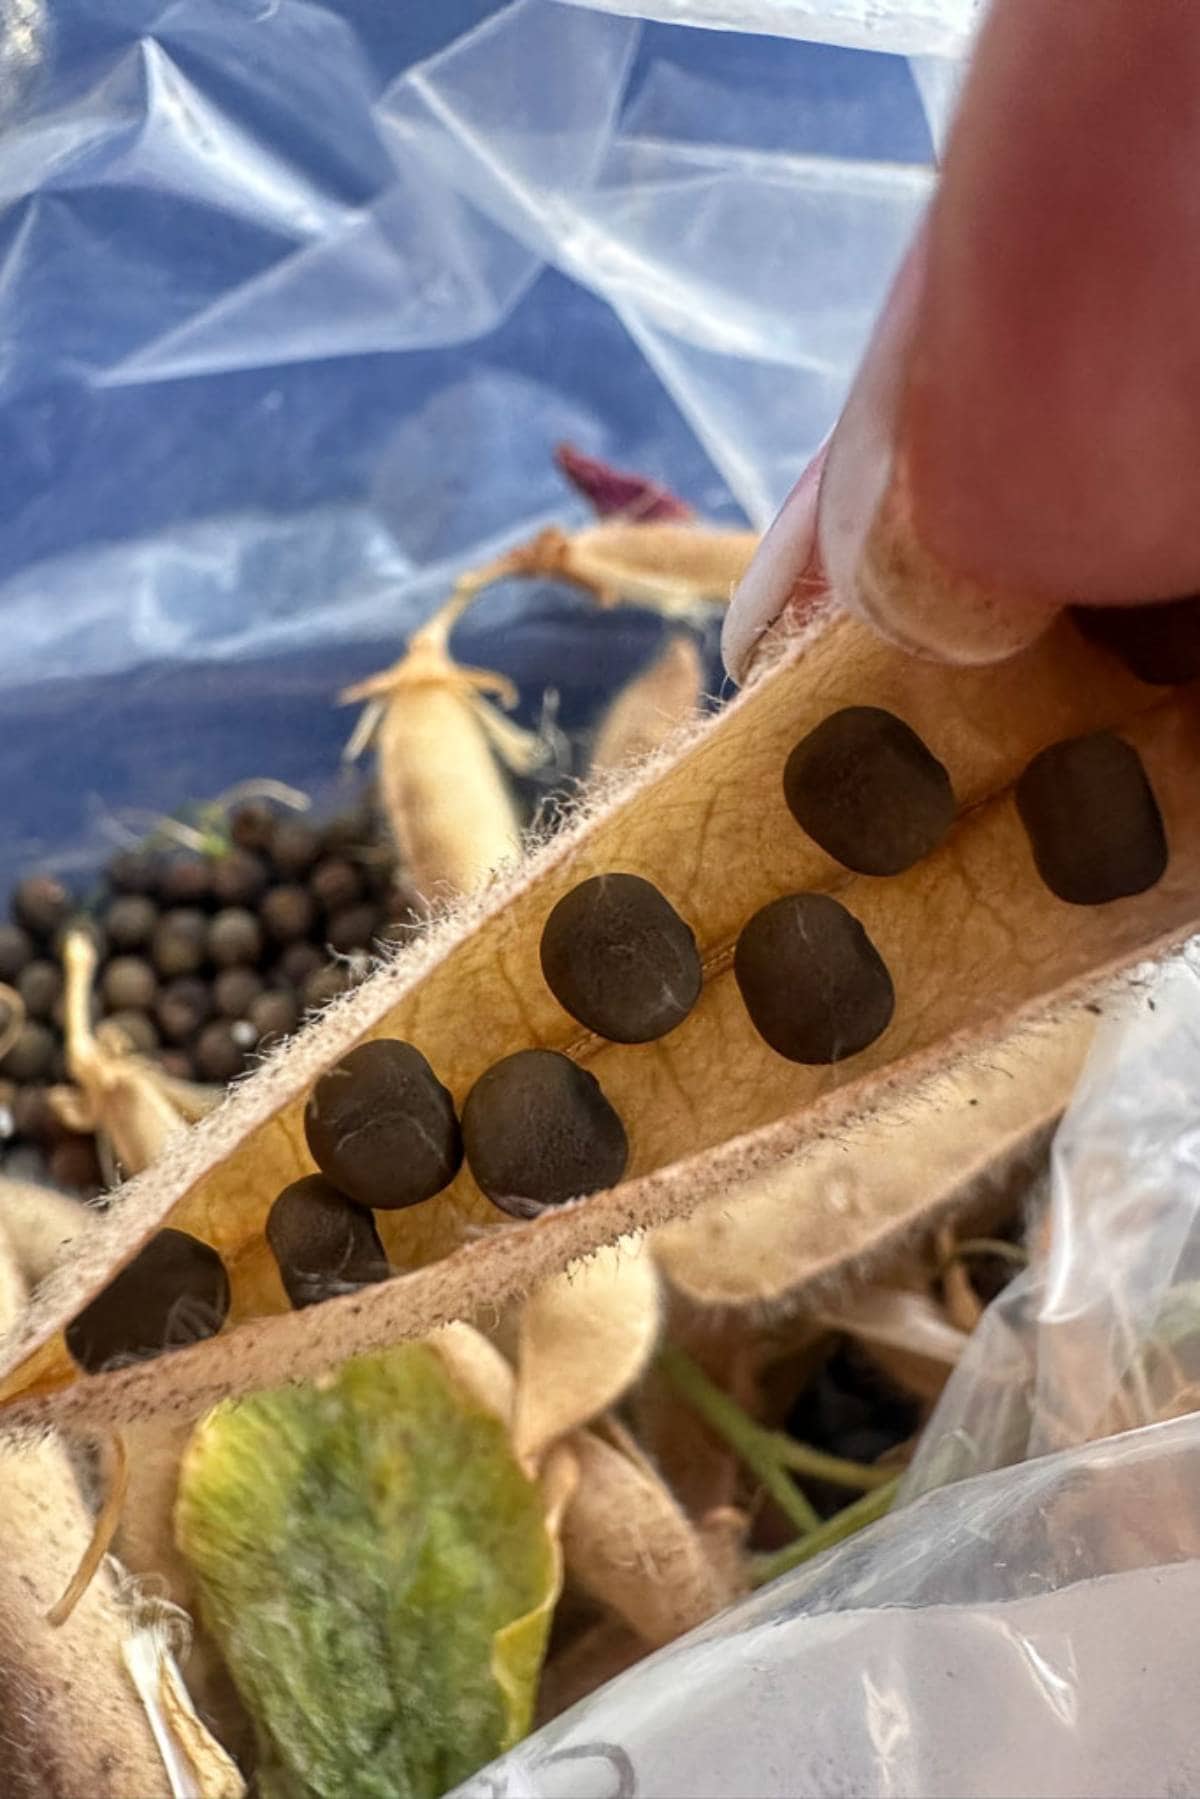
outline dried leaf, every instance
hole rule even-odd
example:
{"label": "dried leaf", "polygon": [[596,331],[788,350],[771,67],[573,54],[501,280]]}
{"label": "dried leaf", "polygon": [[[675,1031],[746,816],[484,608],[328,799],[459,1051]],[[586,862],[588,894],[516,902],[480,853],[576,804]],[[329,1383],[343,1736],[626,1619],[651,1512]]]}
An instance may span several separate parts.
{"label": "dried leaf", "polygon": [[[1117,972],[1184,939],[1200,922],[1200,722],[1191,693],[1146,688],[1062,621],[1039,644],[995,668],[946,668],[908,658],[847,618],[825,615],[741,697],[663,759],[332,1007],[136,1183],[29,1311],[0,1368],[0,1398],[25,1400],[14,1420],[83,1416],[103,1423],[156,1410],[199,1411],[229,1392],[310,1375],[372,1345],[417,1336],[526,1294],[565,1265],[633,1230],[653,1228],[746,1184],[800,1150],[844,1135],[856,1120],[906,1103],[931,1079],[984,1067],[999,1042],[1026,1054],[1017,1031],[1071,1011]],[[300,1120],[313,1078],[354,1043],[387,1034],[416,1042],[459,1101],[495,1059],[531,1044],[564,1050],[586,1063],[628,1125],[630,1174],[620,1186],[527,1223],[504,1223],[466,1172],[429,1204],[379,1216],[382,1239],[401,1277],[285,1317],[286,1299],[261,1236],[267,1210],[282,1186],[311,1170]],[[794,743],[836,708],[854,702],[899,711],[950,770],[961,814],[943,844],[906,874],[887,880],[854,876],[831,862],[794,824],[781,796],[781,769]],[[616,867],[643,875],[679,905],[696,931],[706,974],[703,996],[684,1025],[656,1044],[624,1047],[581,1035],[542,983],[537,946],[549,908],[583,877]],[[746,918],[781,892],[833,890],[868,930],[894,975],[898,1003],[891,1027],[865,1051],[832,1067],[804,1068],[782,1060],[754,1032],[731,974],[732,947]],[[1139,750],[1166,821],[1171,865],[1149,892],[1105,906],[1075,907],[1057,900],[1040,882],[1012,798],[1012,783],[1037,751],[1063,736],[1114,726]],[[60,1329],[166,1219],[216,1246],[231,1272],[233,1330],[151,1362],[79,1379],[66,1353]],[[849,1212],[840,1256],[881,1241],[880,1219]]]}
{"label": "dried leaf", "polygon": [[261,1734],[260,1785],[265,1797],[433,1799],[509,1746],[530,1728],[536,1680],[560,1575],[537,1487],[518,1470],[501,1425],[466,1392],[426,1345],[411,1345],[351,1363],[329,1381],[219,1408],[198,1428],[184,1464],[177,1518],[181,1546],[197,1572],[204,1610]]}
{"label": "dried leaf", "polygon": [[707,1619],[731,1597],[700,1536],[662,1482],[634,1464],[590,1431],[579,1431],[570,1442],[579,1467],[579,1485],[562,1523],[563,1550],[573,1579],[594,1598],[611,1607],[650,1647],[661,1646]]}
{"label": "dried leaf", "polygon": [[644,1239],[625,1238],[541,1285],[527,1300],[520,1317],[517,1380],[512,1437],[518,1458],[527,1469],[536,1469],[549,1445],[610,1408],[641,1375],[653,1351],[659,1328],[658,1276]]}
{"label": "dried leaf", "polygon": [[697,714],[702,691],[703,666],[698,645],[690,634],[675,634],[652,664],[633,678],[615,698],[600,723],[588,770],[593,777],[630,766],[648,757]]}
{"label": "dried leaf", "polygon": [[555,447],[555,461],[568,480],[589,502],[599,517],[619,515],[630,521],[685,519],[692,517],[692,508],[662,485],[647,477],[618,470],[599,458],[588,455],[565,443]]}

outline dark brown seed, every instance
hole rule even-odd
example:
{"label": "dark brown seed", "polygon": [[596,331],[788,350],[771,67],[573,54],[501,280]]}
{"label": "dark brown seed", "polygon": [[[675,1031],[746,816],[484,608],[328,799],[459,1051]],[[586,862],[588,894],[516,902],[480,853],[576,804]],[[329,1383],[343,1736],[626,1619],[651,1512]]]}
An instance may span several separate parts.
{"label": "dark brown seed", "polygon": [[109,883],[117,892],[147,894],[155,890],[158,881],[159,865],[156,859],[147,852],[136,849],[118,851],[111,859],[106,870]]}
{"label": "dark brown seed", "polygon": [[267,802],[260,800],[251,800],[236,806],[230,815],[229,825],[231,838],[238,847],[249,850],[262,850],[267,847],[276,824],[276,814]]}
{"label": "dark brown seed", "polygon": [[410,1044],[389,1040],[362,1044],[327,1071],[316,1083],[305,1110],[305,1131],[309,1149],[323,1174],[348,1196],[373,1209],[396,1209],[421,1203],[448,1185],[462,1163],[462,1139],[452,1097],[419,1051]]}
{"label": "dark brown seed", "polygon": [[68,1135],[56,1144],[50,1154],[49,1167],[51,1178],[57,1185],[69,1188],[86,1195],[94,1195],[103,1190],[105,1184],[94,1139],[90,1136]]}
{"label": "dark brown seed", "polygon": [[119,956],[106,966],[101,977],[101,992],[108,1011],[129,1010],[149,1011],[154,1007],[158,993],[158,981],[154,968],[142,958],[131,956]]}
{"label": "dark brown seed", "polygon": [[15,922],[37,937],[50,939],[69,915],[72,903],[71,898],[65,887],[56,878],[46,875],[35,875],[25,879],[15,889],[12,899],[12,911]]}
{"label": "dark brown seed", "polygon": [[1085,637],[1117,656],[1135,676],[1148,685],[1165,686],[1187,683],[1200,675],[1200,596],[1146,605],[1081,607],[1073,608],[1074,621]]}
{"label": "dark brown seed", "polygon": [[160,992],[155,1010],[158,1025],[164,1037],[172,1044],[183,1044],[193,1036],[211,1016],[212,1000],[209,988],[202,980],[185,977],[173,981]]}
{"label": "dark brown seed", "polygon": [[43,959],[31,961],[23,970],[15,983],[29,1017],[50,1020],[62,996],[63,986],[62,972],[57,963]]}
{"label": "dark brown seed", "polygon": [[1136,749],[1112,733],[1099,732],[1050,746],[1033,759],[1016,784],[1016,802],[1041,879],[1058,898],[1077,905],[1097,905],[1143,892],[1159,880],[1167,867],[1168,851],[1161,813]]}
{"label": "dark brown seed", "polygon": [[19,1134],[15,1119],[15,1110],[19,1089],[15,1083],[6,1079],[0,1079],[0,1144],[8,1142],[14,1135]]}
{"label": "dark brown seed", "polygon": [[318,1008],[350,990],[355,983],[350,970],[344,963],[331,963],[316,970],[305,982],[303,988],[303,1000],[306,1008]]}
{"label": "dark brown seed", "polygon": [[270,841],[269,852],[274,865],[285,878],[291,879],[304,875],[316,860],[321,848],[321,840],[318,831],[304,820],[296,818],[283,818],[278,821]]}
{"label": "dark brown seed", "polygon": [[268,869],[264,860],[253,853],[239,849],[234,849],[213,861],[211,868],[212,890],[221,905],[240,907],[251,907],[255,905],[268,884]]}
{"label": "dark brown seed", "polygon": [[112,1364],[132,1362],[211,1337],[219,1331],[229,1311],[229,1281],[220,1257],[214,1249],[184,1232],[169,1228],[159,1231],[118,1275],[65,1329],[67,1347],[75,1361],[88,1372],[96,1372]]}
{"label": "dark brown seed", "polygon": [[379,921],[377,909],[372,904],[362,903],[344,909],[333,915],[328,924],[326,934],[330,947],[339,954],[346,954],[357,949],[368,949],[375,935]]}
{"label": "dark brown seed", "polygon": [[254,914],[242,907],[227,907],[214,917],[208,931],[207,944],[209,959],[220,968],[255,964],[261,955],[263,946],[262,928]]}
{"label": "dark brown seed", "polygon": [[13,924],[0,924],[0,981],[10,984],[14,982],[21,971],[34,956],[34,945],[30,936],[21,926]]}
{"label": "dark brown seed", "polygon": [[212,863],[200,855],[184,855],[176,857],[162,865],[159,874],[159,891],[166,904],[174,906],[195,906],[207,900],[212,893]]}
{"label": "dark brown seed", "polygon": [[107,1025],[116,1026],[128,1041],[132,1050],[139,1054],[148,1055],[158,1049],[159,1037],[154,1024],[145,1011],[129,1009],[112,1012],[105,1021]]}
{"label": "dark brown seed", "polygon": [[659,1038],[680,1024],[697,1002],[704,978],[692,931],[658,889],[649,882],[631,874],[613,873],[588,878],[565,895],[550,912],[541,935],[540,954],[543,976],[559,1004],[589,1030],[619,1043],[641,1043]]}
{"label": "dark brown seed", "polygon": [[298,1179],[282,1191],[271,1207],[265,1226],[266,1239],[277,1264],[288,1299],[296,1310],[388,1277],[388,1262],[370,1210],[347,1198],[321,1175]]}
{"label": "dark brown seed", "polygon": [[366,855],[360,864],[363,881],[369,896],[386,901],[391,907],[396,879],[394,857],[377,852]]}
{"label": "dark brown seed", "polygon": [[254,1001],[263,993],[263,980],[251,969],[235,967],[226,969],[219,975],[213,985],[213,990],[217,1011],[226,1018],[234,1020],[248,1018]]}
{"label": "dark brown seed", "polygon": [[376,827],[375,814],[369,797],[365,797],[345,813],[327,822],[322,830],[322,846],[324,854],[338,856],[349,850],[361,848],[373,839]]}
{"label": "dark brown seed", "polygon": [[308,889],[297,884],[284,884],[268,891],[261,902],[260,913],[264,925],[269,935],[278,942],[287,943],[307,937],[315,924],[316,908]]}
{"label": "dark brown seed", "polygon": [[200,1080],[216,1083],[229,1081],[242,1072],[244,1065],[244,1051],[234,1035],[234,1027],[226,1020],[218,1020],[206,1026],[201,1032],[194,1045],[193,1056]]}
{"label": "dark brown seed", "polygon": [[203,912],[193,908],[175,908],[163,915],[155,931],[152,946],[153,961],[160,973],[167,978],[193,974],[204,965],[209,921]]}
{"label": "dark brown seed", "polygon": [[313,870],[309,880],[309,888],[317,904],[324,913],[336,913],[354,904],[361,896],[363,885],[358,871],[352,863],[344,858],[330,857],[320,862]]}
{"label": "dark brown seed", "polygon": [[592,1074],[558,1052],[533,1048],[510,1055],[486,1071],[473,1086],[463,1108],[463,1134],[467,1164],[481,1190],[498,1208],[516,1217],[532,1217],[549,1207],[618,1184],[628,1161],[628,1139],[621,1120]]}
{"label": "dark brown seed", "polygon": [[196,1077],[196,1070],[192,1059],[187,1052],[179,1049],[167,1049],[159,1052],[157,1056],[158,1063],[165,1073],[175,1079],[186,1081],[194,1081]]}
{"label": "dark brown seed", "polygon": [[141,949],[151,941],[158,918],[158,912],[152,900],[142,895],[125,895],[112,902],[104,916],[104,928],[113,947],[120,952],[131,952]]}
{"label": "dark brown seed", "polygon": [[300,989],[309,978],[325,967],[326,957],[315,945],[301,943],[291,945],[283,952],[279,964],[279,976],[291,987]]}
{"label": "dark brown seed", "polygon": [[754,1026],[772,1049],[793,1062],[811,1065],[833,1064],[862,1051],[882,1034],[894,1014],[894,988],[886,966],[861,924],[840,902],[820,893],[791,894],[761,908],[744,926],[735,948],[734,976]]}
{"label": "dark brown seed", "polygon": [[273,991],[260,994],[253,1002],[248,1011],[249,1022],[254,1026],[258,1039],[263,1042],[272,1041],[288,1035],[295,1029],[299,1021],[299,1007],[293,994],[286,991]]}
{"label": "dark brown seed", "polygon": [[11,1106],[12,1119],[16,1134],[26,1140],[47,1147],[68,1138],[70,1134],[60,1120],[49,1100],[49,1089],[43,1085],[26,1085],[15,1088]]}
{"label": "dark brown seed", "polygon": [[795,746],[784,768],[784,794],[788,807],[799,824],[827,854],[854,871],[870,875],[900,874],[938,846],[954,819],[955,803],[948,772],[904,721],[884,709],[851,706],[832,714]]}
{"label": "dark brown seed", "polygon": [[0,1071],[7,1078],[21,1084],[40,1082],[53,1078],[58,1041],[49,1027],[39,1021],[29,1020],[22,1028],[15,1041],[0,1061]]}

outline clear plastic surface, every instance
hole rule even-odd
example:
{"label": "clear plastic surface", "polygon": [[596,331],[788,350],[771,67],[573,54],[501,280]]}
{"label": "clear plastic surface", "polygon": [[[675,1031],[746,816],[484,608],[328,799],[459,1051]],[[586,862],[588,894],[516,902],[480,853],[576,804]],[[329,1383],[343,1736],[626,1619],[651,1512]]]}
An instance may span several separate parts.
{"label": "clear plastic surface", "polygon": [[835,1795],[928,1799],[956,1796],[1177,1796],[1200,1791],[1200,1733],[1193,1697],[1194,1623],[1200,1590],[1200,1270],[1200,981],[1194,954],[1145,979],[1103,1026],[1079,1091],[1056,1137],[1048,1212],[1032,1221],[1033,1263],[989,1309],[934,1413],[897,1508],[881,1522],[623,1675],[458,1790],[467,1799],[675,1799],[829,1799]]}
{"label": "clear plastic surface", "polygon": [[[765,523],[836,414],[880,297],[930,188],[932,150],[924,91],[903,56],[658,25],[553,0],[405,0],[0,0],[0,396],[6,492],[0,514],[0,781],[6,798],[0,884],[33,859],[97,846],[101,815],[130,806],[161,812],[259,773],[313,788],[335,765],[350,722],[332,703],[338,688],[395,656],[404,633],[443,596],[456,570],[551,521],[582,522],[550,459],[559,438],[655,474],[716,520]],[[530,716],[554,683],[570,723],[656,649],[658,626],[649,616],[600,619],[578,593],[506,589],[487,599],[461,637],[462,655],[516,677]]]}

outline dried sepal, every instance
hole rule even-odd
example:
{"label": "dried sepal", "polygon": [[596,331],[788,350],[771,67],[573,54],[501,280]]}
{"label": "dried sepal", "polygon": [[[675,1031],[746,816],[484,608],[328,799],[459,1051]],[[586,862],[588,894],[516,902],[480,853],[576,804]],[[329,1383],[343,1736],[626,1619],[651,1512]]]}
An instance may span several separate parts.
{"label": "dried sepal", "polygon": [[697,714],[702,694],[703,665],[697,641],[688,633],[675,633],[652,663],[632,678],[611,703],[599,724],[589,764],[589,774],[594,777],[632,766],[654,753]]}
{"label": "dried sepal", "polygon": [[748,529],[722,528],[689,521],[663,520],[635,523],[616,517],[572,533],[550,526],[527,543],[508,552],[503,560],[504,574],[563,581],[583,589],[604,609],[626,604],[653,610],[667,618],[690,619],[707,607],[726,604],[758,545],[758,534]]}
{"label": "dried sepal", "polygon": [[693,509],[663,485],[646,476],[619,470],[598,457],[588,455],[563,442],[554,451],[556,464],[572,485],[586,499],[600,518],[618,515],[630,521],[686,519],[693,515]]}
{"label": "dried sepal", "polygon": [[645,1240],[627,1237],[546,1282],[530,1296],[520,1314],[516,1396],[513,1419],[513,1444],[519,1459],[527,1468],[535,1468],[553,1443],[609,1409],[641,1375],[652,1353],[659,1329],[658,1278]]}

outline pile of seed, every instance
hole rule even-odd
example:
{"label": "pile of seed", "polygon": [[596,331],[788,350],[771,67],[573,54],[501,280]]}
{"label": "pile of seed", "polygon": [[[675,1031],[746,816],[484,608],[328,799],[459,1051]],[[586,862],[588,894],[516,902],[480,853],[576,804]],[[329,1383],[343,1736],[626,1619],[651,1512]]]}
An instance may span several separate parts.
{"label": "pile of seed", "polygon": [[59,956],[66,930],[85,921],[99,949],[95,1016],[119,1026],[124,1042],[175,1077],[214,1085],[231,1081],[296,1027],[304,1013],[343,992],[368,970],[372,944],[402,932],[415,916],[416,902],[403,885],[387,833],[368,803],[323,825],[253,800],[230,812],[226,847],[208,855],[168,848],[123,850],[112,856],[92,893],[77,896],[48,874],[34,874],[19,883],[10,901],[10,922],[0,925],[0,980],[18,992],[27,1018],[19,1037],[0,1062],[0,1144],[35,1145],[47,1155],[53,1178],[88,1191],[100,1183],[92,1141],[66,1133],[47,1102],[48,1086],[67,1079],[62,1038],[63,975]]}

